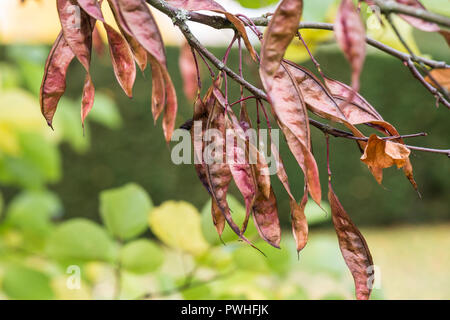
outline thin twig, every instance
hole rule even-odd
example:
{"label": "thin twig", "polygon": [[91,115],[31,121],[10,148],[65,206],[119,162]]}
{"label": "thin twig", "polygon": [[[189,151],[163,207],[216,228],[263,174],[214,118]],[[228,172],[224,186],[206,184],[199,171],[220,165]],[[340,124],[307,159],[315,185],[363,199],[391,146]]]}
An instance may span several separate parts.
{"label": "thin twig", "polygon": [[[192,46],[202,55],[207,59],[219,70],[226,73],[231,78],[239,84],[245,87],[247,90],[260,99],[268,101],[268,97],[264,91],[256,87],[237,74],[216,57],[207,49],[206,49],[192,33],[184,20],[177,17],[183,16],[178,14],[179,9],[169,5],[164,0],[145,0],[159,10],[173,19],[175,25],[177,25],[191,46]],[[353,134],[332,127],[315,120],[309,118],[309,123],[315,127],[326,133],[328,133],[336,137],[342,137],[355,140]],[[446,154],[450,157],[450,150],[432,149],[412,146],[408,146],[410,149],[437,153]],[[410,63],[413,63],[409,54],[408,57]],[[267,16],[262,18],[267,21]],[[404,58],[405,54],[401,53]],[[419,75],[421,77],[420,72]]]}
{"label": "thin twig", "polygon": [[434,23],[449,28],[450,26],[450,18],[445,16],[434,13],[423,9],[415,8],[411,6],[404,5],[394,1],[388,0],[389,1],[381,0],[372,0],[380,9],[380,11],[386,14],[394,13],[406,15],[418,18],[422,20]]}
{"label": "thin twig", "polygon": [[[436,95],[432,92],[436,97],[437,100],[441,102],[450,109],[450,104],[448,101],[450,98],[448,94],[442,87],[439,82],[434,79],[425,66],[422,62],[417,60],[416,56],[405,40],[396,26],[390,14],[389,13],[386,17],[389,24],[393,30],[396,35],[398,39],[402,44],[405,49],[407,50],[411,57],[411,60],[417,61],[422,70],[431,80],[439,90],[443,93],[439,93],[436,89]],[[413,65],[408,65],[414,76],[419,72],[413,63]],[[423,84],[427,82],[422,78],[418,80]],[[428,90],[429,86],[425,86]]]}

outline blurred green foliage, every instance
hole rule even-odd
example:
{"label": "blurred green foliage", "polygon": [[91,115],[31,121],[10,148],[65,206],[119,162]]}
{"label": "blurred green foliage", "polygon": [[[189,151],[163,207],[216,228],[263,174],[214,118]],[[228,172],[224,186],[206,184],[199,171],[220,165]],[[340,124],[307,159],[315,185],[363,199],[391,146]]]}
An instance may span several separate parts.
{"label": "blurred green foliage", "polygon": [[[156,298],[209,299],[301,299],[331,297],[338,299],[352,298],[352,280],[340,255],[335,237],[319,236],[301,254],[301,264],[297,257],[294,242],[291,235],[285,234],[281,250],[271,247],[260,240],[251,221],[248,236],[268,257],[229,235],[229,229],[224,232],[225,247],[220,241],[211,220],[210,210],[204,209],[202,213],[189,203],[182,201],[168,201],[154,208],[151,198],[141,187],[133,183],[111,190],[104,191],[100,196],[101,225],[81,217],[58,222],[55,217],[61,209],[58,199],[51,193],[29,193],[21,195],[8,204],[5,217],[0,224],[0,297],[14,299],[47,299],[88,298],[103,299],[117,298],[126,299]],[[319,289],[302,285],[303,279],[319,275],[328,284]],[[244,215],[245,210],[241,203],[230,195],[230,203],[235,214]],[[307,216],[317,215],[318,206],[307,209]],[[142,236],[142,232],[151,233],[155,239]],[[31,235],[38,235],[39,244]]]}

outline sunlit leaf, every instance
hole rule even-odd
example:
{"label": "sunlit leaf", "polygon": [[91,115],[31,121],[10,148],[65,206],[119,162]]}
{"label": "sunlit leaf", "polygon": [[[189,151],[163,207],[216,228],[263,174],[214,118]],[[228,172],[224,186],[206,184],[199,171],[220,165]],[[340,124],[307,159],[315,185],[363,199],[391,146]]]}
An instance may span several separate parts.
{"label": "sunlit leaf", "polygon": [[163,252],[160,248],[155,242],[148,240],[144,239],[140,239],[129,243],[124,246],[121,250],[120,255],[120,264],[124,269],[134,273],[141,274],[149,273],[155,271],[162,264],[164,257]]}
{"label": "sunlit leaf", "polygon": [[144,232],[147,228],[147,222],[148,216],[153,206],[151,199],[145,190],[138,185],[131,183],[122,187],[103,191],[100,195],[100,213],[105,225],[111,234],[119,239],[126,240],[134,238]]}
{"label": "sunlit leaf", "polygon": [[73,264],[82,263],[90,261],[102,261],[111,262],[115,260],[117,254],[115,245],[107,233],[102,227],[95,223],[85,219],[78,218],[64,222],[57,227],[49,238],[46,250],[49,256],[65,264]]}
{"label": "sunlit leaf", "polygon": [[54,298],[54,293],[50,284],[50,277],[42,272],[23,266],[12,266],[7,268],[2,277],[3,278],[2,285],[3,290],[9,298],[17,300],[49,300]]}
{"label": "sunlit leaf", "polygon": [[171,247],[185,251],[195,255],[201,255],[207,250],[209,246],[202,234],[201,229],[201,220],[200,215],[196,208],[186,202],[167,201],[160,206],[155,208],[151,213],[149,217],[149,223],[152,231],[162,242]]}
{"label": "sunlit leaf", "polygon": [[60,214],[62,210],[62,204],[55,194],[44,191],[27,191],[29,192],[24,192],[15,197],[9,204],[6,213],[6,223],[24,232],[29,233],[43,237],[49,234],[53,226],[51,219]]}

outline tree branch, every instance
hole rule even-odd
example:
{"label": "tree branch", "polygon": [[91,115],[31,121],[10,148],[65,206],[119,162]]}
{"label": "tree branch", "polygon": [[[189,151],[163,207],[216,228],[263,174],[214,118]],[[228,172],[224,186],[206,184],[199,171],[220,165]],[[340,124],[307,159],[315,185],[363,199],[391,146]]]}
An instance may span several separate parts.
{"label": "tree branch", "polygon": [[[268,101],[268,97],[264,91],[254,86],[232,70],[200,43],[198,39],[192,34],[184,19],[180,18],[187,15],[180,14],[180,9],[179,9],[168,4],[162,0],[145,0],[150,4],[171,18],[174,24],[179,27],[184,36],[191,46],[195,48],[198,52],[211,62],[217,69],[227,74],[231,78],[244,87],[255,96],[263,100]],[[334,128],[313,119],[309,119],[309,123],[320,130],[336,137],[342,137],[354,140],[362,139],[363,140],[369,138],[360,138],[356,137],[351,133]],[[415,150],[447,154],[450,158],[450,150],[431,149],[411,146],[406,146],[409,148]],[[411,57],[408,54],[409,60],[411,62]],[[198,14],[194,15],[199,18]]]}
{"label": "tree branch", "polygon": [[387,14],[394,13],[398,14],[402,14],[414,17],[419,18],[425,21],[436,23],[436,24],[450,28],[450,18],[445,16],[441,15],[422,9],[415,8],[410,6],[400,4],[394,1],[388,0],[387,1],[383,0],[372,0],[380,9],[383,13]]}

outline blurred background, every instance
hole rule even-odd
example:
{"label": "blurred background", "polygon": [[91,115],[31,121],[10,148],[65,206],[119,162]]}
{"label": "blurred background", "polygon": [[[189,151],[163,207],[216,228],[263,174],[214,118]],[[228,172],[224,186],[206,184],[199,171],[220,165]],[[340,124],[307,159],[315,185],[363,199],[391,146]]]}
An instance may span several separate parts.
{"label": "blurred background", "polygon": [[[55,131],[49,129],[40,113],[38,97],[46,57],[60,28],[54,0],[0,1],[0,299],[106,299],[171,298],[204,299],[353,299],[353,282],[340,253],[329,215],[310,202],[306,214],[310,223],[310,240],[298,259],[290,230],[290,216],[288,198],[277,180],[272,179],[279,206],[279,214],[284,230],[281,251],[256,241],[268,258],[238,242],[228,229],[224,236],[227,246],[220,244],[211,220],[208,196],[191,165],[174,165],[170,158],[170,148],[164,142],[160,122],[154,125],[150,110],[151,72],[138,73],[132,99],[126,98],[115,80],[107,49],[102,56],[94,53],[91,70],[97,93],[84,135],[81,126],[79,112],[84,71],[76,61],[69,68],[66,91],[54,119]],[[450,299],[450,293],[450,233],[449,161],[444,155],[412,152],[411,159],[423,199],[419,199],[400,171],[393,168],[384,171],[383,186],[378,185],[362,162],[356,144],[344,139],[330,138],[334,188],[345,208],[366,238],[377,266],[377,280],[372,299]],[[427,132],[429,136],[407,141],[413,145],[447,149],[449,142],[445,108],[435,108],[435,100],[397,59],[369,49],[362,77],[361,93],[387,121],[395,125],[402,134]],[[327,76],[349,83],[349,67],[328,31],[301,31]],[[167,46],[168,67],[177,89],[179,103],[178,126],[192,116],[192,103],[184,97],[178,61],[181,38],[168,21],[155,12]],[[398,18],[397,24],[415,52],[439,60],[449,60],[448,47],[439,36],[414,30]],[[233,34],[192,24],[193,31],[218,57],[222,57]],[[276,1],[230,0],[221,2],[229,11],[254,16],[273,11]],[[333,22],[337,1],[305,1],[304,21]],[[286,146],[280,147],[294,193],[299,199],[303,191],[303,176]],[[369,34],[392,47],[403,50],[390,30],[375,23],[371,14],[363,8]],[[312,127],[313,148],[321,173],[322,186],[326,186],[325,141],[322,133]],[[286,57],[315,71],[304,49],[295,41],[288,50]],[[243,202],[236,188],[232,188],[229,201],[238,222],[244,215]],[[422,1],[431,10],[450,16],[448,0]],[[245,77],[258,85],[258,69],[245,55]],[[237,69],[238,53],[234,48],[229,59],[231,68]],[[239,88],[232,83],[230,95],[238,100]],[[252,224],[248,231],[250,238],[257,240],[257,232]],[[202,69],[207,88],[208,72]]]}

